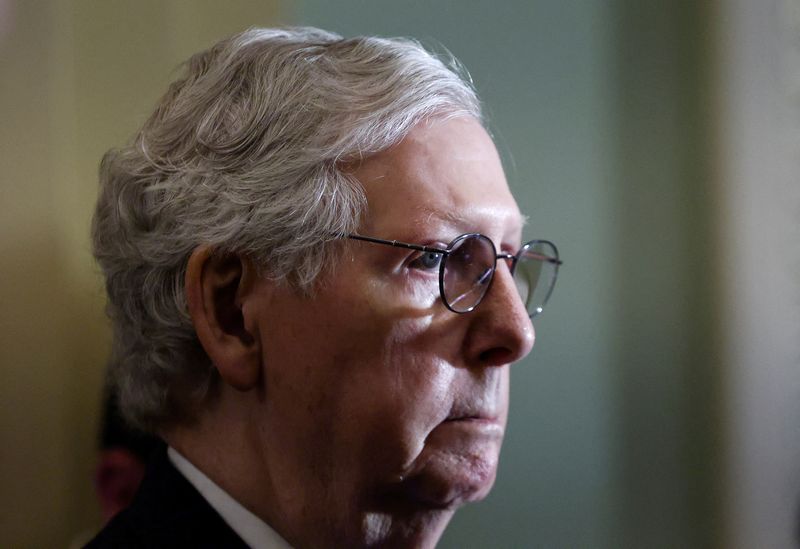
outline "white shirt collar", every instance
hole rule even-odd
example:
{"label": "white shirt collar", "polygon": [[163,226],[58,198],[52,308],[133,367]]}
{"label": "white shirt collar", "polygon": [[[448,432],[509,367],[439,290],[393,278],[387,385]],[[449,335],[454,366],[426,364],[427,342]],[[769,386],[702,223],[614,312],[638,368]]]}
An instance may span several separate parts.
{"label": "white shirt collar", "polygon": [[240,504],[173,448],[168,447],[168,458],[176,468],[197,490],[211,506],[246,544],[254,549],[291,549],[290,545],[266,523]]}

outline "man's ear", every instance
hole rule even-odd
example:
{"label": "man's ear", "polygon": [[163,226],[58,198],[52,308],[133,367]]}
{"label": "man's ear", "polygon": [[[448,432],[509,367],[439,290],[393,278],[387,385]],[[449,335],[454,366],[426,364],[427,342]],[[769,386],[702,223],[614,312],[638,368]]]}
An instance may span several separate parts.
{"label": "man's ear", "polygon": [[261,352],[259,338],[254,324],[245,318],[243,303],[254,290],[257,274],[250,260],[234,254],[218,255],[208,246],[200,246],[193,251],[188,262],[185,277],[185,288],[188,308],[198,339],[225,382],[240,390],[249,390],[259,382],[261,368]]}

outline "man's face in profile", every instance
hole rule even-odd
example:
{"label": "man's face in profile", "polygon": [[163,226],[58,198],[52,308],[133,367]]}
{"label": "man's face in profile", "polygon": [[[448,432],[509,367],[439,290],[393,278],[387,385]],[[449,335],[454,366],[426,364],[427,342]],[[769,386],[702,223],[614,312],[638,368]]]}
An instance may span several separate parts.
{"label": "man's face in profile", "polygon": [[[263,395],[257,426],[264,468],[272,473],[270,486],[263,487],[282,502],[288,524],[315,524],[342,542],[387,539],[407,545],[433,545],[458,506],[486,496],[494,481],[508,410],[509,364],[527,355],[534,342],[534,331],[506,263],[500,261],[489,293],[473,312],[458,315],[446,309],[439,296],[438,266],[421,252],[351,240],[344,242],[338,268],[323,277],[312,299],[262,280],[256,302],[263,353]],[[509,190],[493,142],[477,121],[465,117],[418,125],[402,143],[353,167],[351,173],[363,186],[369,203],[358,234],[443,247],[460,234],[478,232],[490,237],[499,251],[514,253],[520,247],[521,215]]]}

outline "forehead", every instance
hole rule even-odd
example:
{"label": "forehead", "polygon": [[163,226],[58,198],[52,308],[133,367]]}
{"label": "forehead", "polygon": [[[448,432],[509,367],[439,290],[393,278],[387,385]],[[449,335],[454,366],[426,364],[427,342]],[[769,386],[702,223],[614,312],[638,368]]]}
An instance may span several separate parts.
{"label": "forehead", "polygon": [[415,127],[401,143],[366,160],[353,172],[364,188],[368,203],[368,212],[361,228],[364,233],[395,238],[390,232],[405,228],[406,231],[438,225],[448,226],[461,232],[483,232],[493,237],[514,238],[518,236],[522,222],[517,204],[509,190],[498,154],[490,137],[479,122],[471,118],[456,118],[422,123]]}

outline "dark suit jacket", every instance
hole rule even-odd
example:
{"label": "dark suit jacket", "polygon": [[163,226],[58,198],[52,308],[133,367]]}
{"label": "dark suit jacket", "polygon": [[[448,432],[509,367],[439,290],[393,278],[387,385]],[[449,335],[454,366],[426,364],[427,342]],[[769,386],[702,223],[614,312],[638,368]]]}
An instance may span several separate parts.
{"label": "dark suit jacket", "polygon": [[247,548],[247,546],[197,491],[170,462],[165,449],[161,449],[151,460],[139,490],[131,506],[117,515],[86,547],[90,549],[105,548]]}

